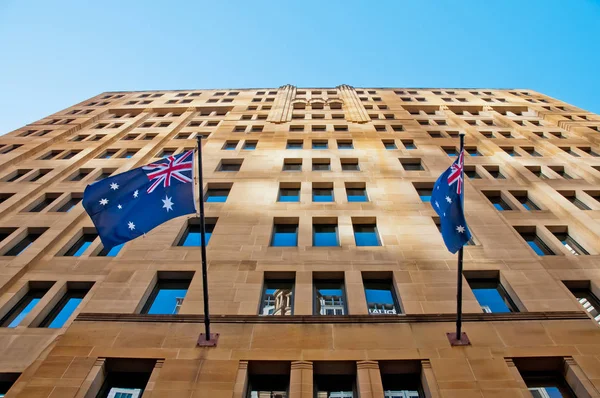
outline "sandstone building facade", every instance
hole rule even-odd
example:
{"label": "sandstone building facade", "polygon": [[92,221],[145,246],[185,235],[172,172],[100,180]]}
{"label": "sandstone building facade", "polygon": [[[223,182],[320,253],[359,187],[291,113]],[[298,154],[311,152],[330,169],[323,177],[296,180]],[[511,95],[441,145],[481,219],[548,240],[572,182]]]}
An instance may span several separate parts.
{"label": "sandstone building facade", "polygon": [[[300,88],[288,85],[277,88],[131,92],[109,91],[0,137],[0,396],[48,398],[222,397],[333,397],[389,398],[440,397],[600,397],[600,255],[600,117],[532,90],[364,88]],[[195,147],[197,135],[204,137],[204,195],[210,239],[207,248],[212,329],[220,335],[217,347],[196,347],[203,325],[198,221],[194,216],[175,218],[146,235],[117,248],[104,248],[80,202],[85,187],[91,182]],[[472,344],[462,347],[451,347],[445,333],[453,331],[456,306],[456,257],[445,249],[428,196],[435,181],[456,155],[459,133],[465,132],[465,209],[473,240],[464,250],[464,328]]]}

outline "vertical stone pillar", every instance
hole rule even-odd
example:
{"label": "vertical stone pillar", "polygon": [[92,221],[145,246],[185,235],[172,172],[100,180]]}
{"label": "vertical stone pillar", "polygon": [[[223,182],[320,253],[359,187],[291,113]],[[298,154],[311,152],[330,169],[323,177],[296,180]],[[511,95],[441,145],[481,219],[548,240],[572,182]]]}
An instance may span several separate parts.
{"label": "vertical stone pillar", "polygon": [[152,371],[149,379],[145,389],[144,390],[144,394],[148,393],[150,396],[153,389],[154,391],[155,384],[160,374],[160,372],[164,364],[165,359],[158,359]]}
{"label": "vertical stone pillar", "polygon": [[248,361],[240,360],[239,363],[235,382],[233,391],[232,398],[244,398],[247,390],[248,378]]}
{"label": "vertical stone pillar", "polygon": [[312,315],[313,311],[313,301],[312,294],[313,290],[312,279],[312,271],[298,271],[296,273],[294,295],[295,293],[294,302],[294,315]]}
{"label": "vertical stone pillar", "polygon": [[432,368],[430,361],[427,359],[425,360],[421,360],[421,369],[422,367],[421,376],[421,384],[425,393],[428,398],[438,398],[441,396],[439,390]]}
{"label": "vertical stone pillar", "polygon": [[279,87],[278,92],[270,112],[267,117],[267,122],[276,123],[284,123],[292,120],[292,101],[296,95],[296,87],[291,85],[286,85]]}
{"label": "vertical stone pillar", "polygon": [[600,394],[593,384],[588,378],[580,367],[572,357],[564,357],[564,373],[566,381],[575,393],[576,396],[580,398],[593,398],[600,397]]}
{"label": "vertical stone pillar", "polygon": [[379,366],[377,361],[357,361],[357,389],[359,398],[384,398],[384,395],[382,381]]}
{"label": "vertical stone pillar", "polygon": [[92,368],[76,394],[74,398],[94,398],[98,393],[105,379],[105,358],[98,358],[95,362]]}
{"label": "vertical stone pillar", "polygon": [[348,313],[351,315],[367,315],[368,311],[361,271],[345,271],[344,275],[346,292]]}
{"label": "vertical stone pillar", "polygon": [[347,121],[357,123],[363,123],[370,122],[371,120],[354,87],[347,85],[341,85],[336,88],[339,90],[340,96],[343,102],[343,105]]}
{"label": "vertical stone pillar", "polygon": [[290,387],[289,392],[289,398],[313,398],[313,366],[312,362],[306,361],[293,361],[291,364]]}
{"label": "vertical stone pillar", "polygon": [[509,367],[509,371],[513,378],[516,383],[521,390],[521,394],[524,396],[529,396],[526,394],[530,394],[528,390],[527,386],[522,377],[519,371],[511,358],[505,358],[505,361],[508,367]]}

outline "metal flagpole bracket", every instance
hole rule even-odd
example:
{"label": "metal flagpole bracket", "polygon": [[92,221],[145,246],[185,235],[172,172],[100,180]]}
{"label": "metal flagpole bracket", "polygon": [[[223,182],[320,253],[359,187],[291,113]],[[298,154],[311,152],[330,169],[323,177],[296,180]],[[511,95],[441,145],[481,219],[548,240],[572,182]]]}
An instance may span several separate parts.
{"label": "metal flagpole bracket", "polygon": [[209,335],[209,339],[206,339],[206,335],[205,333],[201,333],[198,338],[197,345],[199,347],[216,347],[218,342],[219,337],[219,333],[212,333]]}
{"label": "metal flagpole bracket", "polygon": [[457,339],[457,335],[456,332],[449,332],[451,333],[446,333],[448,339],[452,347],[453,346],[466,346],[471,344],[469,339],[466,333],[464,332],[461,333],[460,339]]}

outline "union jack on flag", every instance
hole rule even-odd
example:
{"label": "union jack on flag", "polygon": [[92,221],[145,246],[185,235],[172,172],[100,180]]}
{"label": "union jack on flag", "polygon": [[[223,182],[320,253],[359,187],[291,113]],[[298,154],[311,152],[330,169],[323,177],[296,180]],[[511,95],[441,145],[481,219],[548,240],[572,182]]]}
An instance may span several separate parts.
{"label": "union jack on flag", "polygon": [[148,194],[152,193],[162,183],[165,188],[170,186],[172,183],[172,178],[183,183],[188,183],[192,182],[193,159],[192,155],[194,151],[190,150],[177,157],[171,155],[157,162],[146,165],[143,168],[150,181],[154,181],[147,189]]}
{"label": "union jack on flag", "polygon": [[458,161],[453,163],[451,166],[451,171],[448,177],[448,185],[450,186],[457,182],[457,194],[461,195],[462,191],[463,176],[464,160],[464,150],[461,149],[458,157]]}

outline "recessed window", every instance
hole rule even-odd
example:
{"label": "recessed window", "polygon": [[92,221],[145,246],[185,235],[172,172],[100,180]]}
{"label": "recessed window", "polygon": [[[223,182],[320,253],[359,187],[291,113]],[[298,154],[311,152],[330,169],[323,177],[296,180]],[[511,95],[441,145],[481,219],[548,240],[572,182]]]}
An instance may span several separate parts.
{"label": "recessed window", "polygon": [[93,242],[99,235],[95,232],[88,232],[84,230],[83,234],[64,252],[63,256],[67,256],[78,257],[84,254],[85,251],[90,247]]}
{"label": "recessed window", "polygon": [[483,193],[493,205],[496,210],[501,211],[509,210],[513,210],[510,205],[506,202],[502,196],[501,192],[497,191],[485,191],[487,192],[483,192]]}
{"label": "recessed window", "polygon": [[26,235],[1,255],[5,256],[18,256],[21,254],[43,234],[47,228],[29,228]]}
{"label": "recessed window", "polygon": [[284,159],[283,170],[284,171],[301,171],[302,169],[302,159]]}
{"label": "recessed window", "polygon": [[416,145],[414,144],[413,140],[401,140],[401,141],[403,145],[406,150],[412,150],[416,149]]}
{"label": "recessed window", "polygon": [[381,244],[378,233],[377,227],[375,223],[363,223],[353,222],[353,228],[356,246],[381,246]]}
{"label": "recessed window", "polygon": [[124,243],[108,248],[103,247],[98,253],[97,256],[106,257],[115,257],[120,252],[124,245]]}
{"label": "recessed window", "polygon": [[467,281],[484,313],[499,313],[518,312],[518,309],[500,282],[498,274],[492,277],[477,277],[477,272],[475,272],[472,277],[467,278]]}
{"label": "recessed window", "polygon": [[30,281],[27,287],[27,291],[2,319],[0,321],[0,327],[4,327],[13,328],[18,326],[23,320],[35,307],[52,286],[56,282],[48,282]]}
{"label": "recessed window", "polygon": [[431,197],[433,188],[433,184],[431,183],[418,183],[420,184],[413,183],[414,186],[422,202],[427,203],[431,201]]}
{"label": "recessed window", "polygon": [[576,255],[590,255],[571,235],[570,237],[567,227],[548,227],[554,235],[571,254]]}
{"label": "recessed window", "polygon": [[582,210],[591,210],[591,208],[586,204],[584,202],[577,198],[576,193],[573,191],[558,191],[559,193],[573,204],[578,208]]}
{"label": "recessed window", "polygon": [[281,183],[280,186],[278,196],[278,202],[300,202],[300,183]]}
{"label": "recessed window", "polygon": [[513,157],[520,157],[521,155],[516,151],[514,147],[501,147],[502,150],[510,156]]}
{"label": "recessed window", "polygon": [[331,183],[313,183],[312,198],[313,202],[334,202],[334,196],[333,187]]}
{"label": "recessed window", "polygon": [[600,301],[597,296],[592,290],[592,286],[589,280],[585,281],[562,281],[581,305],[585,311],[591,315],[596,322],[600,323]]}
{"label": "recessed window", "polygon": [[536,210],[540,210],[540,207],[535,204],[531,199],[528,194],[527,191],[510,191],[510,192],[522,205],[526,210],[531,211]]}
{"label": "recessed window", "polygon": [[335,125],[334,127],[334,131],[338,131],[336,132],[343,131],[348,131],[348,126],[344,125]]}
{"label": "recessed window", "polygon": [[464,174],[470,179],[481,179],[481,177],[477,172],[475,166],[471,165],[467,166],[466,164],[464,167]]}
{"label": "recessed window", "polygon": [[15,171],[14,171],[3,177],[1,181],[6,182],[13,182],[18,180],[33,170],[31,169],[19,169]]}
{"label": "recessed window", "polygon": [[[193,218],[188,220],[188,223],[177,245],[187,247],[197,247],[201,246],[201,227],[199,218]],[[208,245],[217,222],[217,218],[205,218],[205,245]]]}
{"label": "recessed window", "polygon": [[237,146],[239,141],[226,141],[222,148],[224,150],[235,150]]}
{"label": "recessed window", "polygon": [[99,159],[108,159],[115,155],[117,152],[117,150],[107,150],[97,157]]}
{"label": "recessed window", "polygon": [[313,140],[312,143],[312,149],[328,149],[328,142],[325,140]]}
{"label": "recessed window", "polygon": [[424,170],[421,159],[419,158],[400,158],[399,160],[402,166],[405,171],[420,171]]}
{"label": "recessed window", "polygon": [[292,132],[300,132],[304,131],[304,126],[302,125],[292,125],[289,127],[289,131]]}
{"label": "recessed window", "polygon": [[348,374],[316,374],[315,372],[313,382],[316,393],[315,397],[350,398],[358,396],[356,387],[355,376]]}
{"label": "recessed window", "polygon": [[209,184],[204,198],[205,202],[212,203],[221,203],[226,202],[231,189],[231,184],[224,184],[220,186],[216,185]]}
{"label": "recessed window", "polygon": [[0,193],[0,204],[4,203],[7,200],[15,194],[13,193]]}
{"label": "recessed window", "polygon": [[350,140],[338,140],[337,143],[338,149],[353,149],[353,142]]}
{"label": "recessed window", "polygon": [[23,211],[30,212],[40,212],[53,203],[61,194],[55,193],[47,193],[37,200],[30,206]]}
{"label": "recessed window", "polygon": [[195,271],[186,271],[184,272],[158,272],[158,280],[151,294],[141,312],[143,314],[177,314],[182,305]]}
{"label": "recessed window", "polygon": [[156,359],[107,358],[103,367],[100,371],[101,376],[96,379],[99,380],[92,385],[102,386],[96,388],[100,391],[93,397],[100,398],[138,398],[142,396],[156,363]]}
{"label": "recessed window", "polygon": [[363,282],[368,310],[370,315],[391,314],[399,314],[403,312],[400,309],[393,285],[391,276],[389,277],[377,279],[365,279],[365,274],[363,274]]}
{"label": "recessed window", "polygon": [[484,169],[495,179],[506,179],[506,178],[500,171],[498,166],[483,166]]}
{"label": "recessed window", "polygon": [[67,291],[44,320],[40,323],[39,327],[52,328],[62,328],[80,304],[93,285],[93,282],[67,282]]}
{"label": "recessed window", "polygon": [[555,255],[555,254],[536,233],[536,227],[514,227],[517,231],[535,253],[540,256]]}
{"label": "recessed window", "polygon": [[[137,152],[137,150],[127,150],[120,155],[120,158],[126,158],[128,159],[133,157]],[[163,153],[163,157],[170,156],[165,153]]]}
{"label": "recessed window", "polygon": [[275,219],[273,227],[272,235],[271,240],[271,246],[282,247],[293,247],[297,246],[298,230],[298,219],[285,220],[281,220]]}
{"label": "recessed window", "polygon": [[0,398],[4,397],[9,391],[11,387],[12,387],[19,377],[21,373],[0,373]]}
{"label": "recessed window", "polygon": [[348,202],[367,202],[369,201],[364,183],[346,183],[346,190]]}
{"label": "recessed window", "polygon": [[[313,125],[311,129],[314,132],[322,132],[326,131],[326,126],[324,125]],[[324,115],[313,115],[313,119],[323,118],[321,117]],[[318,116],[322,116],[320,117]]]}
{"label": "recessed window", "polygon": [[390,150],[394,150],[398,148],[393,140],[382,140],[383,146],[384,144],[385,149]]}
{"label": "recessed window", "polygon": [[268,316],[273,315],[293,315],[293,306],[294,278],[270,278],[268,274],[266,274],[264,283],[259,315],[264,315]]}
{"label": "recessed window", "polygon": [[330,159],[312,159],[312,170],[315,171],[329,171],[331,170],[330,165]]}
{"label": "recessed window", "polygon": [[450,157],[454,157],[458,156],[458,152],[460,152],[454,147],[442,147],[443,151]]}
{"label": "recessed window", "polygon": [[242,149],[245,150],[255,150],[257,146],[257,141],[245,141],[243,146]]}
{"label": "recessed window", "polygon": [[220,164],[217,170],[223,172],[236,172],[240,170],[243,160],[244,159],[223,159],[220,163]]}
{"label": "recessed window", "polygon": [[[542,358],[513,358],[514,363],[533,398],[575,398],[577,397],[564,377],[565,367],[564,359],[556,357],[546,357]],[[572,377],[577,378],[577,376]]]}
{"label": "recessed window", "polygon": [[336,315],[346,315],[347,313],[344,280],[342,279],[313,279],[314,293],[314,315],[327,315],[331,316]]}
{"label": "recessed window", "polygon": [[73,174],[69,181],[81,181],[90,174],[93,170],[91,169],[80,169],[74,174]]}
{"label": "recessed window", "polygon": [[353,159],[344,158],[340,159],[341,163],[342,171],[360,171],[360,169],[358,159]]}
{"label": "recessed window", "polygon": [[420,361],[379,361],[383,388],[385,398],[418,398],[425,397],[421,383],[421,365]]}
{"label": "recessed window", "polygon": [[318,247],[332,247],[339,246],[337,219],[333,220],[325,219],[313,219],[313,246]]}
{"label": "recessed window", "polygon": [[286,144],[286,149],[303,149],[303,141],[301,140],[288,140]]}

